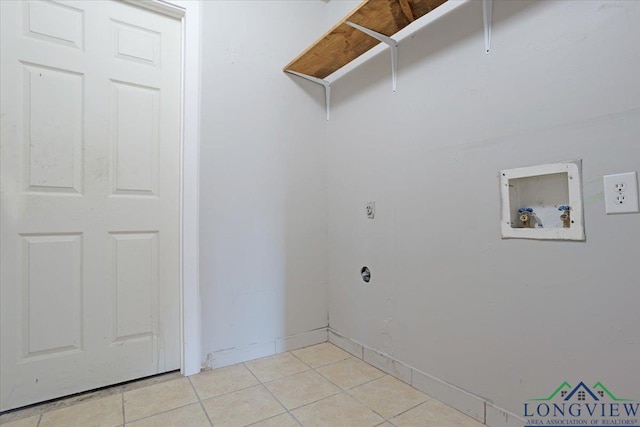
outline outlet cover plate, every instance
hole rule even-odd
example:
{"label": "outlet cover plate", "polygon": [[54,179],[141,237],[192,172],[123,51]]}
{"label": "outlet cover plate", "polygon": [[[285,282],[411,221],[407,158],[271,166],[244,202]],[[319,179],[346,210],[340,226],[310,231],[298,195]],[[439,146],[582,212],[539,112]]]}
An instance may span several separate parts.
{"label": "outlet cover plate", "polygon": [[604,186],[605,208],[607,214],[636,213],[640,212],[638,193],[637,172],[631,172],[618,174],[604,175]]}

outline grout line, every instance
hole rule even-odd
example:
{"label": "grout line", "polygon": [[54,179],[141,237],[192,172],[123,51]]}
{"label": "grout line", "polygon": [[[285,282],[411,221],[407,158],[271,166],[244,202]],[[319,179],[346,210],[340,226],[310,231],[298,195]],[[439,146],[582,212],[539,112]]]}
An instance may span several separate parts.
{"label": "grout line", "polygon": [[389,419],[394,418],[404,414],[405,413],[414,409],[430,400],[430,399],[429,395],[426,400],[419,403],[397,414]]}
{"label": "grout line", "polygon": [[[510,414],[516,419],[520,420],[517,415],[513,414],[505,409],[492,404],[484,398],[420,370],[391,356],[380,352],[343,335],[329,328],[329,336],[331,336],[331,331],[336,336],[352,344],[358,345],[362,349],[363,357],[365,350],[368,350],[377,353],[392,362],[398,363],[408,368],[410,373],[410,383],[372,364],[363,358],[364,362],[380,370],[419,391],[429,396],[429,398],[437,400],[449,407],[477,422],[482,423],[475,417],[452,404],[442,402],[436,397],[421,390],[414,386],[414,374],[418,373],[447,387],[479,401],[484,407],[484,425],[486,425],[486,418],[487,404],[497,409]],[[331,343],[347,352],[347,344],[343,347],[337,343]]]}
{"label": "grout line", "polygon": [[191,405],[194,405],[199,402],[190,402],[190,403],[166,410],[161,411],[144,417],[126,422],[125,425],[129,423],[137,422],[143,420],[159,415],[167,413],[176,410],[184,408]]}
{"label": "grout line", "polygon": [[43,416],[43,414],[41,413],[38,418],[38,420],[36,424],[36,427],[39,427]]}
{"label": "grout line", "polygon": [[[340,394],[345,394],[349,396],[362,404],[373,412],[378,415],[385,420],[381,424],[389,420],[365,403],[350,393],[348,391],[375,381],[388,376],[393,377],[365,361],[361,360],[364,363],[378,370],[383,374],[379,377],[366,381],[362,383],[349,388],[343,388],[333,382],[328,378],[323,375],[322,373],[317,371],[317,369],[334,364],[342,362],[350,359],[348,358],[325,365],[320,366],[316,368],[312,368],[316,373],[320,375],[332,384],[333,384],[341,390]],[[334,394],[302,406],[300,408],[310,405],[326,398],[335,396],[337,394]],[[350,358],[358,360],[357,358],[349,353]],[[341,347],[335,346],[339,349]]]}
{"label": "grout line", "polygon": [[[303,362],[313,370],[338,363],[347,360],[351,358],[356,358],[355,356],[345,350],[334,344],[327,341],[322,343],[316,344],[299,349],[290,351],[291,354],[299,360]],[[337,360],[321,365],[313,367],[308,363],[301,358],[294,354],[293,351],[297,351],[316,346],[322,345],[323,344],[328,344],[346,354],[345,358]]]}
{"label": "grout line", "polygon": [[254,384],[249,386],[236,389],[232,391],[226,392],[213,396],[202,399],[198,396],[199,401],[202,402],[222,397],[235,393],[242,391],[248,390],[248,389],[256,387],[262,384],[263,383],[258,383],[260,384]]}
{"label": "grout line", "polygon": [[[292,349],[292,351],[281,353],[279,354],[289,353],[310,369],[266,382],[261,381],[246,364],[246,362],[242,362],[242,363],[256,379],[269,393],[278,403],[280,403],[285,410],[298,424],[302,425],[302,424],[291,411],[299,409],[316,403],[323,400],[337,395],[342,394],[346,391],[336,384],[332,382],[316,370],[316,369],[346,360],[348,360],[352,355],[344,359],[314,368],[312,367],[303,360],[294,354]],[[329,395],[313,401],[304,404],[295,408],[289,409],[268,389],[267,384],[269,384],[282,379],[289,378],[295,375],[306,373],[307,372],[313,372],[320,376],[338,389],[338,392]],[[311,347],[319,344],[315,344],[307,347]],[[275,416],[283,415],[281,413]],[[262,421],[262,420],[256,421],[256,423]]]}
{"label": "grout line", "polygon": [[211,427],[213,427],[213,423],[211,419],[210,418],[208,413],[204,407],[202,400],[199,395],[192,382],[190,377],[186,377],[198,400],[200,407],[204,413]]}
{"label": "grout line", "polygon": [[291,409],[291,411],[303,408],[319,402],[326,399],[336,396],[343,393],[344,392],[343,390],[339,390],[339,391],[323,397],[315,400],[296,407]]}
{"label": "grout line", "polygon": [[394,415],[390,418],[388,418],[376,411],[376,409],[370,406],[365,402],[364,402],[357,397],[348,392],[348,391],[373,382],[381,379],[387,376],[391,378],[398,379],[389,374],[385,373],[380,377],[373,379],[359,385],[343,390],[350,396],[355,399],[387,421],[402,414],[415,408],[423,404],[433,398],[425,393],[420,391],[410,385],[403,382],[402,383],[407,385],[417,391],[425,395],[427,399],[399,413]]}
{"label": "grout line", "polygon": [[333,365],[351,359],[351,358],[356,359],[356,358],[349,354],[349,357],[335,361],[325,364],[314,367],[312,367],[313,370],[317,370],[317,369]]}
{"label": "grout line", "polygon": [[365,385],[381,379],[385,377],[386,376],[388,376],[392,378],[396,378],[388,374],[383,372],[384,375],[381,376],[364,382],[355,386],[354,386],[344,390],[346,391],[350,390],[354,390],[354,389]]}
{"label": "grout line", "polygon": [[[290,351],[286,353],[288,353],[290,354],[295,358],[307,366],[311,369],[313,370],[314,368],[312,367],[307,363],[299,357],[292,352],[294,351]],[[299,349],[297,350],[302,350],[300,349]],[[307,348],[306,346],[305,348]]]}
{"label": "grout line", "polygon": [[[198,402],[202,403],[202,400],[197,390],[193,384],[190,377],[185,377],[188,381],[198,400]],[[197,375],[199,374],[194,374]]]}
{"label": "grout line", "polygon": [[[194,392],[197,401],[188,403],[177,407],[158,412],[138,419],[129,421],[130,422],[135,422],[153,417],[158,415],[163,414],[189,406],[198,403],[202,404],[200,399],[192,383],[191,382],[189,377],[185,376],[181,378],[175,378],[177,379],[181,379],[183,378],[187,380],[191,387]],[[165,383],[167,381],[159,383],[152,384],[145,386],[133,390],[139,390],[159,384]],[[124,410],[124,391],[122,392],[123,406],[123,412]],[[207,416],[208,419],[207,411],[204,411]],[[125,426],[127,422],[125,419],[125,425]],[[208,421],[213,425],[210,420]],[[173,379],[169,381],[174,381]],[[203,411],[205,409],[202,407]]]}
{"label": "grout line", "polygon": [[354,399],[359,402],[364,406],[373,412],[378,415],[386,421],[388,421],[388,418],[381,414],[373,408],[361,400],[359,398],[348,393],[348,395]]}
{"label": "grout line", "polygon": [[347,353],[349,357],[339,360],[335,361],[322,365],[313,368],[314,370],[337,364],[338,363],[346,361],[352,359],[359,360],[361,360],[356,357],[348,353]]}
{"label": "grout line", "polygon": [[[384,376],[389,375],[381,371],[383,375],[379,377],[369,380],[351,387],[345,388],[344,388],[332,381],[331,380],[316,369],[314,369],[314,371],[332,384],[339,388],[342,392],[346,392],[348,391],[377,380],[384,377]],[[329,365],[325,365],[318,368],[320,368],[328,366],[332,365],[331,364]],[[338,363],[349,359],[344,359],[344,360],[334,363]],[[355,357],[353,358],[357,360]],[[349,394],[350,396],[350,393],[346,393]]]}
{"label": "grout line", "polygon": [[[291,416],[300,424],[296,418],[292,415],[287,407],[269,390],[265,383],[264,383],[246,366],[244,362],[241,364],[245,365],[245,367],[254,377],[265,390],[280,404],[285,411],[285,412],[282,413],[287,413]],[[255,423],[262,421],[264,420],[259,420]],[[282,415],[283,414],[279,414],[275,416]],[[280,353],[283,354],[285,353]]]}
{"label": "grout line", "polygon": [[[215,399],[224,396],[241,391],[243,391],[257,386],[263,384],[247,366],[244,366],[244,362],[240,362],[233,365],[229,365],[222,367],[200,372],[200,373],[194,375],[198,375],[205,374],[205,376],[207,372],[213,372],[217,370],[224,369],[234,366],[243,365],[244,368],[248,370],[251,375],[258,381],[258,384],[254,384],[218,394],[216,395],[204,398],[204,399],[200,397],[195,387],[191,382],[190,377],[187,377],[192,385],[197,396],[200,401]],[[269,382],[278,381],[276,380],[270,380]],[[299,373],[306,372],[308,371],[302,371]],[[296,375],[295,373],[290,376]]]}
{"label": "grout line", "polygon": [[[250,427],[255,425],[264,421],[270,420],[283,415],[288,414],[288,411],[272,416],[256,421],[246,426],[246,427]],[[289,414],[297,423],[301,425],[296,418],[292,416],[294,415]]]}
{"label": "grout line", "polygon": [[346,389],[345,389],[328,378],[320,372],[314,370],[314,372],[321,376],[321,377],[327,381],[331,384],[337,387],[341,392],[346,391]]}
{"label": "grout line", "polygon": [[122,390],[121,395],[122,415],[123,423],[123,427],[126,423],[126,420],[124,400],[124,393]]}
{"label": "grout line", "polygon": [[313,371],[313,370],[314,369],[311,368],[285,376],[267,381],[263,382],[258,379],[259,383],[264,385],[273,383],[274,382],[286,379],[298,375]]}
{"label": "grout line", "polygon": [[304,426],[302,422],[298,419],[297,420],[297,416],[296,418],[295,415],[288,411],[289,414],[298,425],[303,427]]}
{"label": "grout line", "polygon": [[[261,384],[267,384],[280,380],[287,378],[313,370],[313,368],[308,365],[298,358],[296,357],[299,361],[303,363],[307,369],[284,376],[266,381],[261,381],[256,375],[250,368],[250,367],[246,365],[246,362],[242,362],[242,363]],[[279,355],[286,354],[284,353],[280,353]],[[296,356],[292,354],[292,356],[294,356],[295,357]]]}

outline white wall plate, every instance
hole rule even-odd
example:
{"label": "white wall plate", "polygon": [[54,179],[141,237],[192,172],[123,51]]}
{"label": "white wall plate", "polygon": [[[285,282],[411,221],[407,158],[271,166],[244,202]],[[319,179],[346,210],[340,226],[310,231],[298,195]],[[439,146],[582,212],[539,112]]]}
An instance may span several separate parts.
{"label": "white wall plate", "polygon": [[628,172],[619,174],[605,175],[603,180],[604,184],[605,205],[606,213],[609,214],[634,213],[638,213],[640,210],[638,195],[637,176],[637,172]]}

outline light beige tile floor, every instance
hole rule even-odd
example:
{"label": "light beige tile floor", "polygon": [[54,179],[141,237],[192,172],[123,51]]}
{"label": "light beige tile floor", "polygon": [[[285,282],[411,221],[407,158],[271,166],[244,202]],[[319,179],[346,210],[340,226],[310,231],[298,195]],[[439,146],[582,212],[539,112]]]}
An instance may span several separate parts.
{"label": "light beige tile floor", "polygon": [[367,364],[329,343],[325,343],[302,349],[210,371],[187,378],[171,374],[141,381],[0,415],[0,424],[4,427],[192,427],[231,426],[273,427],[318,426],[356,427],[361,426],[480,427],[482,424]]}

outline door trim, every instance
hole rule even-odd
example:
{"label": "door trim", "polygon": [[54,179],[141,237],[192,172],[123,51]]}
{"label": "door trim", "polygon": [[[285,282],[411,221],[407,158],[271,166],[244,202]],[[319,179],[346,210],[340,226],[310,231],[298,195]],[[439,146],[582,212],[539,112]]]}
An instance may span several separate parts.
{"label": "door trim", "polygon": [[200,123],[200,7],[199,1],[189,0],[118,0],[125,3],[181,20],[182,35],[181,128],[180,200],[180,289],[181,373],[186,376],[198,373],[201,369],[200,349],[201,345],[200,322],[199,275],[199,157]]}
{"label": "door trim", "polygon": [[122,2],[149,10],[174,18],[181,19],[186,15],[186,9],[178,4],[171,4],[171,1],[155,0],[120,0]]}

